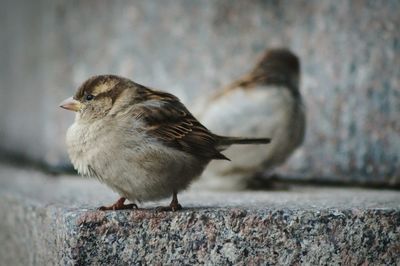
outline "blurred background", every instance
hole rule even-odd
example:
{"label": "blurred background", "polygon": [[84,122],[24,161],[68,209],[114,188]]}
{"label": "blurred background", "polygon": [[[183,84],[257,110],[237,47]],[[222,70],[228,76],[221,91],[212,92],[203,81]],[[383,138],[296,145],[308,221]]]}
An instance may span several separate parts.
{"label": "blurred background", "polygon": [[72,95],[78,86],[91,75],[109,73],[125,76],[145,85],[174,93],[190,108],[219,88],[247,72],[266,48],[287,47],[298,55],[302,63],[301,89],[307,109],[307,130],[304,144],[279,171],[281,179],[289,180],[400,187],[400,1],[314,1],[210,0],[186,1],[182,0],[134,1],[67,1],[55,0],[19,1],[3,0],[0,12],[0,150],[3,160],[34,163],[52,171],[71,169],[65,146],[65,133],[73,118],[73,114],[57,107],[60,101]]}

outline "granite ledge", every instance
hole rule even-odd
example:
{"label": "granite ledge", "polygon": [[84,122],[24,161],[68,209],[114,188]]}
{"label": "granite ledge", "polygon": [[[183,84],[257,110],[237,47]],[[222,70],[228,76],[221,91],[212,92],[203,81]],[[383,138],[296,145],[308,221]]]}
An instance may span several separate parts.
{"label": "granite ledge", "polygon": [[108,212],[96,211],[96,206],[114,201],[117,196],[100,184],[91,180],[62,177],[50,178],[41,172],[26,168],[19,168],[7,165],[0,165],[0,249],[0,260],[7,265],[37,265],[60,264],[72,265],[91,264],[101,265],[110,264],[280,264],[379,264],[394,265],[400,263],[400,193],[396,191],[353,189],[298,187],[288,191],[246,192],[183,192],[180,199],[185,208],[177,213],[154,212],[152,208],[167,201],[144,204],[145,210]]}

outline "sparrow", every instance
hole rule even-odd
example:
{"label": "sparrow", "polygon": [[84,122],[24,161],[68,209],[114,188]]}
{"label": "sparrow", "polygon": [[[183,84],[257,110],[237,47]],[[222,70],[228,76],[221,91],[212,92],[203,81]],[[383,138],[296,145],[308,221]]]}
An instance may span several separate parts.
{"label": "sparrow", "polygon": [[[151,89],[126,78],[114,75],[100,75],[89,78],[81,85],[74,96],[65,100],[60,104],[62,108],[76,112],[75,120],[68,130],[66,136],[66,141],[68,153],[74,168],[82,175],[98,179],[121,196],[113,205],[100,207],[100,210],[114,210],[138,208],[136,202],[148,201],[161,199],[172,195],[172,200],[169,206],[157,208],[162,211],[176,211],[181,209],[177,196],[178,192],[188,187],[191,182],[199,177],[209,162],[213,160],[230,160],[220,152],[235,144],[265,144],[270,142],[270,138],[249,138],[221,136],[212,133],[193,116],[177,97],[169,93]],[[124,204],[127,199],[133,204]]]}
{"label": "sparrow", "polygon": [[232,159],[232,163],[228,164],[219,162],[212,162],[204,173],[202,178],[194,187],[213,189],[239,190],[246,189],[254,177],[271,170],[284,163],[293,152],[302,144],[305,134],[306,122],[305,109],[299,88],[300,68],[300,62],[297,56],[287,49],[280,48],[268,50],[263,54],[250,72],[218,91],[209,99],[207,103],[197,115],[204,125],[219,134],[235,135],[268,136],[272,139],[270,145],[250,147],[246,146],[234,147],[226,152],[227,156]]}

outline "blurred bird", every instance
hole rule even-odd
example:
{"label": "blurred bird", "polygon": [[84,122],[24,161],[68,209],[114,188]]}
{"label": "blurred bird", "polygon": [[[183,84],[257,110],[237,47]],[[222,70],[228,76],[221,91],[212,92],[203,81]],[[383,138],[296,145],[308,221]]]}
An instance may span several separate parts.
{"label": "blurred bird", "polygon": [[[74,96],[61,103],[60,107],[76,112],[76,120],[67,132],[67,146],[69,155],[74,166],[80,174],[96,178],[117,192],[121,197],[118,201],[110,206],[102,206],[100,210],[113,210],[137,208],[135,202],[160,199],[172,195],[171,205],[158,209],[176,211],[182,207],[178,202],[177,193],[185,188],[195,179],[199,177],[204,169],[211,160],[230,160],[220,152],[235,144],[263,144],[271,142],[269,138],[248,138],[220,136],[212,133],[199,122],[174,95],[165,92],[153,90],[125,78],[113,75],[101,75],[92,77],[83,83]],[[131,200],[132,204],[124,204],[126,199]]]}
{"label": "blurred bird", "polygon": [[264,136],[269,136],[272,140],[269,146],[248,146],[234,147],[226,152],[227,156],[232,159],[232,163],[228,164],[223,162],[212,162],[203,174],[203,178],[198,183],[194,184],[194,188],[223,189],[232,190],[245,189],[255,176],[282,164],[302,143],[304,138],[306,125],[305,110],[299,88],[300,64],[298,57],[286,49],[272,49],[265,52],[251,71],[246,75],[225,87],[211,98],[198,116],[204,124],[218,134],[249,135],[257,137]]}

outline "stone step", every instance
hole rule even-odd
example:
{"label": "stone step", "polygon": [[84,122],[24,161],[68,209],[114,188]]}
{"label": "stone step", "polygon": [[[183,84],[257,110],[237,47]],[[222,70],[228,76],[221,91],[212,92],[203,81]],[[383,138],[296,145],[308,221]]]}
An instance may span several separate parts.
{"label": "stone step", "polygon": [[54,178],[34,169],[0,164],[0,251],[0,265],[96,265],[157,264],[176,265],[191,264],[224,265],[239,264],[259,265],[274,264],[287,265],[299,264],[320,265],[331,264],[354,265],[394,265],[400,263],[400,195],[399,191],[310,187],[295,187],[287,191],[222,192],[191,191],[180,194],[180,200],[185,209],[176,213],[156,212],[152,208],[169,201],[140,204],[144,210],[100,212],[95,207],[113,202],[118,196],[94,180],[63,176]]}

